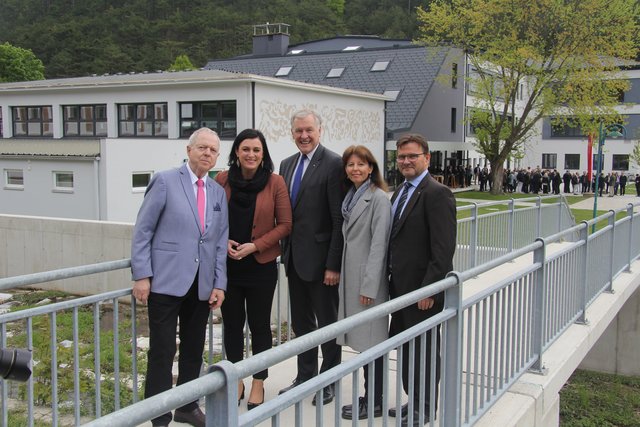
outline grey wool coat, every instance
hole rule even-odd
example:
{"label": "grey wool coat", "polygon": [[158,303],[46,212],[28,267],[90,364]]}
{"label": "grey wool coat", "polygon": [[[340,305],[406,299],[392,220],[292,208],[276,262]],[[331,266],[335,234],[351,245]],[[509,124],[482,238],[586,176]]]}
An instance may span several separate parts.
{"label": "grey wool coat", "polygon": [[[342,267],[339,286],[339,307],[338,318],[342,319],[389,300],[388,278],[386,272],[387,264],[386,258],[391,224],[391,204],[385,192],[372,185],[354,206],[349,221],[344,222],[342,228],[344,240],[342,258]],[[388,338],[388,319],[385,317],[360,326],[337,338],[338,345],[347,345],[357,351],[361,352]],[[365,306],[360,303],[360,295],[375,299],[372,304]]]}

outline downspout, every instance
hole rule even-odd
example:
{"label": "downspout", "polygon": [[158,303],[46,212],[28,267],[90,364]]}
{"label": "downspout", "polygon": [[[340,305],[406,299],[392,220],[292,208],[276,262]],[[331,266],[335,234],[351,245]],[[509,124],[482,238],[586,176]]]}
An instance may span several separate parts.
{"label": "downspout", "polygon": [[251,128],[255,129],[256,124],[255,123],[256,112],[255,97],[255,83],[253,80],[251,83],[251,109],[252,113],[251,122]]}
{"label": "downspout", "polygon": [[94,198],[95,196],[94,204],[96,212],[94,216],[96,220],[102,220],[101,214],[100,201],[100,189],[99,170],[99,166],[100,156],[96,156],[93,161],[94,177]]}

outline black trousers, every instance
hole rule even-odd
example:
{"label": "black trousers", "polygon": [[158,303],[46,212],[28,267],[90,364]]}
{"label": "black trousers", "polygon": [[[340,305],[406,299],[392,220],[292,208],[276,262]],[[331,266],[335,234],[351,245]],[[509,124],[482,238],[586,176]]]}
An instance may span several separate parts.
{"label": "black trousers", "polygon": [[[180,344],[179,349],[177,386],[183,384],[199,377],[201,371],[206,328],[210,309],[207,301],[199,301],[198,296],[197,274],[194,282],[185,296],[178,297],[155,293],[151,293],[148,300],[149,330],[150,337],[145,388],[145,398],[158,394],[171,388],[173,380],[172,371],[173,362],[176,351],[176,332],[178,320],[180,325],[179,332]],[[155,423],[170,423],[173,415],[169,412],[151,421]],[[195,401],[178,408],[182,411],[191,411],[199,405]]]}
{"label": "black trousers", "polygon": [[[244,351],[244,331],[245,319],[247,319],[251,333],[252,354],[257,354],[272,347],[272,337],[270,325],[270,317],[276,282],[264,283],[254,286],[243,286],[229,282],[224,303],[221,308],[224,325],[224,342],[227,359],[234,363],[243,359]],[[253,378],[264,380],[269,376],[266,369],[253,375]]]}
{"label": "black trousers", "polygon": [[[296,272],[292,264],[288,269],[289,292],[291,305],[292,327],[296,337],[302,336],[319,328],[337,322],[338,303],[339,299],[338,286],[327,286],[320,281],[314,282],[308,282],[301,279]],[[297,380],[305,381],[317,375],[318,371],[318,348],[316,347],[298,355],[297,360]],[[325,371],[341,363],[341,349],[335,338],[321,345],[323,360],[320,372]]]}
{"label": "black trousers", "polygon": [[[383,357],[380,357],[374,360],[374,373],[373,396],[374,404],[377,405],[381,404],[383,399]],[[363,367],[364,375],[365,399],[368,399],[370,389],[370,385],[368,379],[369,365],[364,365]]]}
{"label": "black trousers", "polygon": [[[425,382],[425,409],[429,410],[430,399],[431,363],[432,333],[436,333],[435,364],[435,393],[434,400],[435,404],[434,411],[437,411],[438,397],[438,386],[440,379],[440,367],[441,363],[440,350],[441,343],[440,334],[440,325],[439,325],[426,333],[426,348],[424,365],[420,365],[421,347],[421,341],[422,337],[417,337],[415,341],[414,354],[414,369],[412,378],[414,386],[413,392],[414,409],[419,409],[420,378],[424,376]],[[409,390],[409,358],[410,352],[409,343],[403,344],[402,361],[402,371],[403,389],[408,396]]]}

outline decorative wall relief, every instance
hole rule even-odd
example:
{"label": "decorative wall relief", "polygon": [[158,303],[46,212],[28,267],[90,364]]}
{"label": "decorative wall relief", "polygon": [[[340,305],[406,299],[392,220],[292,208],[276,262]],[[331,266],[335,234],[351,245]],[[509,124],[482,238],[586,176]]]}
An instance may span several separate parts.
{"label": "decorative wall relief", "polygon": [[319,105],[314,103],[296,104],[290,104],[280,100],[262,100],[259,105],[259,112],[260,121],[257,126],[269,140],[291,139],[290,124],[291,115],[301,109],[310,109],[318,112],[323,119],[323,138],[333,143],[361,144],[365,145],[376,142],[384,141],[383,131],[384,127],[384,115],[380,112],[371,111],[353,108],[344,108],[326,105]]}

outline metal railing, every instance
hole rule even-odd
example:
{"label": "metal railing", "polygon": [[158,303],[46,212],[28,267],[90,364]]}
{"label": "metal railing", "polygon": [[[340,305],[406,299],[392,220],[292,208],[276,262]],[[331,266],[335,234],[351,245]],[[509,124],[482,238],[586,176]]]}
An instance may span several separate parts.
{"label": "metal railing", "polygon": [[[464,206],[458,207],[457,249],[454,258],[454,269],[460,271],[468,269],[484,263],[527,245],[537,238],[551,235],[572,226],[575,222],[563,196],[534,196],[536,197],[488,202],[480,204],[474,203]],[[495,212],[478,215],[479,209],[488,210],[495,209]],[[578,236],[564,236],[573,239]]]}
{"label": "metal railing", "polygon": [[[508,211],[510,236],[501,249],[506,253],[480,266],[458,273],[436,284],[404,296],[235,364],[223,361],[213,366],[210,374],[190,383],[137,403],[138,378],[136,344],[138,339],[135,321],[125,327],[131,331],[124,344],[131,347],[131,374],[120,374],[119,360],[114,357],[113,372],[105,372],[100,361],[100,330],[99,301],[109,301],[113,306],[113,345],[116,354],[120,354],[121,339],[116,338],[123,322],[119,317],[118,298],[130,298],[130,289],[17,312],[0,315],[1,345],[6,347],[8,332],[7,325],[17,321],[26,322],[26,346],[33,349],[33,318],[45,315],[50,319],[52,414],[53,425],[58,425],[58,405],[73,401],[73,422],[77,425],[94,417],[93,425],[134,425],[206,395],[208,425],[253,425],[269,418],[278,426],[281,412],[292,406],[297,426],[302,424],[302,399],[335,382],[337,389],[335,424],[339,424],[339,404],[342,400],[340,379],[352,375],[353,391],[348,403],[358,395],[358,368],[372,363],[377,357],[384,356],[385,420],[387,407],[400,405],[400,368],[396,375],[395,393],[390,389],[389,366],[393,352],[401,361],[402,345],[424,345],[428,331],[442,325],[442,374],[438,417],[434,422],[439,425],[471,424],[491,406],[523,372],[530,368],[542,370],[542,351],[574,321],[583,319],[586,306],[602,292],[610,287],[615,275],[628,268],[640,250],[637,214],[630,205],[624,218],[615,223],[613,212],[517,249],[515,236],[526,233],[515,225],[520,212],[530,215],[528,207],[514,209],[510,201],[512,209]],[[237,416],[237,380],[274,365],[362,324],[392,313],[425,297],[441,291],[446,291],[447,305],[444,311],[431,319],[368,350],[296,388],[295,393],[284,394],[247,413]],[[57,395],[57,380],[61,374],[57,360],[56,313],[64,309],[73,311],[73,397]],[[485,290],[463,301],[461,297],[462,283],[505,263],[531,255],[534,261]],[[88,304],[93,307],[95,342],[94,372],[87,372],[80,367],[81,349],[79,345],[77,311]],[[83,418],[79,408],[86,409],[87,393],[80,384],[80,375],[89,375],[95,380],[94,409]],[[105,378],[113,382],[113,413],[102,417],[101,392]],[[14,281],[22,285],[46,281],[46,272],[29,277],[0,279],[0,289],[7,289]],[[545,222],[554,222],[559,228],[563,222],[562,205],[545,220],[542,213],[528,218],[536,218],[541,231]],[[33,426],[34,400],[32,379],[26,384],[27,416],[28,424]],[[8,425],[8,383],[2,382],[2,425]],[[133,404],[120,410],[122,389],[133,390],[129,399]],[[410,384],[420,389],[422,399],[438,385],[432,384]],[[592,235],[588,233],[588,225],[606,220],[607,226]],[[547,257],[545,251],[549,244],[564,241],[561,249]],[[322,408],[316,408],[316,425],[323,425]],[[432,414],[422,412],[418,415],[434,418],[436,404],[432,401]],[[483,216],[476,216],[476,231],[482,228]],[[550,212],[545,204],[537,202],[536,208]],[[135,301],[131,301],[132,319],[136,318]],[[65,269],[68,278],[79,274]],[[615,258],[609,256],[614,249],[620,249]],[[476,235],[476,242],[482,240],[481,233]],[[425,363],[423,350],[421,367]],[[103,271],[115,268],[112,264]],[[428,368],[435,370],[434,362]],[[212,324],[208,335],[212,337]],[[210,363],[212,346],[210,338]]]}

